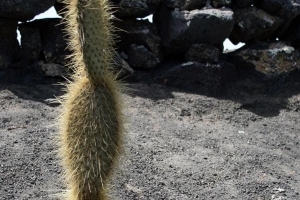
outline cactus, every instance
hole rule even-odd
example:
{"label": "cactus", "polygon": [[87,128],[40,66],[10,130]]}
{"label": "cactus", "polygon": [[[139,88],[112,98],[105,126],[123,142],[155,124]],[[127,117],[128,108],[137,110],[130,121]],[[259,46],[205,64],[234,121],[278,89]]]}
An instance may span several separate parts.
{"label": "cactus", "polygon": [[71,81],[67,86],[67,93],[62,99],[63,108],[61,118],[60,150],[60,154],[62,158],[62,164],[66,175],[67,189],[66,198],[69,200],[103,200],[107,198],[106,191],[107,182],[117,159],[120,148],[123,129],[121,112],[120,97],[120,87],[110,69],[112,54],[113,56],[113,45],[112,29],[110,23],[110,8],[107,0],[65,0],[68,8],[66,15],[67,30],[69,37],[69,46],[72,51],[71,61],[71,67],[75,70]]}

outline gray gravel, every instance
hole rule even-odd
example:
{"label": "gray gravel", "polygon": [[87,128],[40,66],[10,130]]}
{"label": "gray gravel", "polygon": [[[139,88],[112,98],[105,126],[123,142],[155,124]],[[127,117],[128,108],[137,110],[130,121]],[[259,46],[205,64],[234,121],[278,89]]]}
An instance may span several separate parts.
{"label": "gray gravel", "polygon": [[[253,93],[238,90],[239,86],[234,86],[230,89],[231,93],[227,93],[218,97],[211,97],[191,92],[181,91],[164,85],[140,83],[136,83],[128,86],[129,92],[123,96],[126,103],[125,115],[127,120],[127,130],[125,142],[125,151],[111,184],[111,199],[120,200],[147,199],[152,200],[165,199],[172,200],[199,199],[207,200],[211,199],[238,200],[300,200],[300,195],[300,134],[300,90],[298,86],[291,90],[286,89],[276,94]],[[56,199],[64,189],[61,179],[61,168],[55,154],[56,148],[53,142],[58,130],[55,119],[58,115],[59,105],[49,103],[49,99],[61,94],[61,87],[50,84],[42,85],[28,85],[0,84],[0,199],[41,200]]]}

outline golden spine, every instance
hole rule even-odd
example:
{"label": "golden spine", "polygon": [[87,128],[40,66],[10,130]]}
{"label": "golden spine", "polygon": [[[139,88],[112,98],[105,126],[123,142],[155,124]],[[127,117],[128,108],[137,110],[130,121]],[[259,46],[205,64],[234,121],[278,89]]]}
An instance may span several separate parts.
{"label": "golden spine", "polygon": [[66,0],[67,7],[66,20],[69,39],[69,47],[72,52],[71,61],[71,66],[75,71],[71,82],[67,85],[68,90],[66,94],[62,99],[63,109],[61,117],[60,152],[63,162],[63,166],[65,171],[68,190],[66,197],[69,200],[103,200],[107,198],[106,191],[107,182],[118,156],[122,139],[123,128],[120,99],[120,87],[110,69],[113,50],[112,28],[110,22],[111,12],[107,0]]}

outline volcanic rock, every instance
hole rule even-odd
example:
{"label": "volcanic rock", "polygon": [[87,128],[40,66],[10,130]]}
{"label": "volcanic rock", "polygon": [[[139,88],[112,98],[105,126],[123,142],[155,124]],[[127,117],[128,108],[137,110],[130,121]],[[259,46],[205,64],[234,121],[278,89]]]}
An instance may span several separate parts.
{"label": "volcanic rock", "polygon": [[161,48],[161,40],[158,34],[157,28],[156,25],[151,23],[147,20],[124,20],[122,21],[115,21],[114,24],[117,28],[123,30],[121,31],[117,31],[116,33],[120,39],[116,44],[120,51],[124,51],[124,52],[128,53],[132,44],[142,45],[145,47],[152,53],[161,60],[163,56]]}
{"label": "volcanic rock", "polygon": [[17,39],[17,31],[16,33],[18,23],[16,20],[12,19],[6,19],[0,18],[0,25],[1,29],[0,34],[0,69],[3,68],[7,68],[10,64],[14,62],[16,54],[19,48],[19,45]]}
{"label": "volcanic rock", "polygon": [[117,8],[115,13],[114,13],[117,17],[122,18],[126,17],[137,18],[142,18],[147,16],[155,12],[161,0],[123,0],[119,1],[114,1],[114,3]]}
{"label": "volcanic rock", "polygon": [[249,7],[253,4],[253,0],[234,0],[233,3],[237,6],[241,8],[244,8]]}
{"label": "volcanic rock", "polygon": [[20,21],[24,21],[32,19],[35,16],[47,10],[52,6],[54,5],[55,1],[56,0],[4,0],[0,1],[0,17],[7,18],[11,18],[16,19]]}
{"label": "volcanic rock", "polygon": [[163,74],[159,77],[157,79],[162,81],[166,84],[188,90],[196,90],[199,92],[206,94],[211,94],[216,95],[222,88],[224,84],[233,80],[236,76],[236,70],[234,65],[228,63],[212,64],[204,64],[197,62],[188,62],[176,66],[172,68]]}
{"label": "volcanic rock", "polygon": [[282,42],[269,43],[265,42],[261,43],[257,42],[255,43],[244,47],[234,52],[228,54],[229,61],[233,64],[238,68],[243,68],[254,69],[257,71],[267,75],[268,77],[272,77],[286,72],[287,73],[300,68],[300,52]]}
{"label": "volcanic rock", "polygon": [[188,50],[192,44],[203,43],[207,43],[214,44],[218,46],[222,46],[223,41],[229,36],[232,30],[234,22],[233,17],[233,12],[228,9],[207,9],[188,11],[179,11],[177,8],[173,11],[164,6],[162,6],[159,12],[154,15],[154,22],[158,24],[163,45],[165,50],[165,54],[170,55],[182,54]]}
{"label": "volcanic rock", "polygon": [[146,48],[142,45],[140,45],[132,44],[128,56],[129,56],[129,60],[128,61],[131,67],[136,68],[144,69],[148,69],[156,67],[160,62],[160,60],[152,53]]}
{"label": "volcanic rock", "polygon": [[258,1],[255,1],[256,5],[271,14],[279,17],[283,19],[284,19],[284,23],[282,24],[276,32],[276,37],[280,37],[286,30],[290,25],[293,20],[294,19],[298,16],[300,15],[300,1],[298,0],[262,0]]}
{"label": "volcanic rock", "polygon": [[212,0],[212,6],[218,8],[223,7],[226,6],[224,7],[229,7],[231,4],[232,3],[231,0]]}
{"label": "volcanic rock", "polygon": [[129,80],[133,80],[133,77],[134,71],[126,61],[118,54],[116,54],[116,56],[114,58],[113,70],[115,74],[116,74],[118,79],[120,79],[125,80],[123,79]]}
{"label": "volcanic rock", "polygon": [[300,16],[299,16],[295,19],[294,19],[290,26],[285,32],[281,38],[286,41],[292,42],[290,43],[295,47],[300,47]]}
{"label": "volcanic rock", "polygon": [[26,22],[25,24],[21,24],[19,27],[19,29],[21,36],[21,48],[22,46],[21,53],[21,59],[24,60],[32,61],[35,60],[39,60],[41,59],[42,49],[42,43],[40,31],[38,27],[33,27],[27,26]]}
{"label": "volcanic rock", "polygon": [[[66,56],[70,54],[68,50],[67,49],[67,43],[64,30],[65,28],[64,24],[61,23],[63,19],[53,18],[51,19],[44,19],[36,20],[32,22],[24,23],[20,26],[23,27],[28,27],[25,29],[39,29],[40,35],[42,42],[42,51],[44,58],[47,63],[54,63],[62,65],[66,65],[67,63]],[[31,39],[29,38],[24,38],[25,43],[28,44],[32,42],[30,41],[26,41],[26,39]]]}
{"label": "volcanic rock", "polygon": [[177,0],[176,2],[175,0],[175,4],[174,8],[175,6],[177,7],[181,10],[186,10],[190,11],[195,9],[199,9],[203,8],[206,4],[206,0]]}
{"label": "volcanic rock", "polygon": [[280,25],[284,22],[281,18],[273,16],[269,14],[264,11],[253,6],[254,7],[243,8],[239,8],[235,7],[234,10],[235,20],[235,24],[232,32],[229,38],[234,44],[238,44],[240,42],[248,42],[249,40],[256,39],[264,40],[272,38],[274,33]]}
{"label": "volcanic rock", "polygon": [[187,52],[186,51],[185,57],[187,61],[196,61],[202,63],[207,63],[205,62],[211,63],[215,63],[219,62],[219,57],[221,53],[218,49],[218,48],[210,44],[193,44]]}

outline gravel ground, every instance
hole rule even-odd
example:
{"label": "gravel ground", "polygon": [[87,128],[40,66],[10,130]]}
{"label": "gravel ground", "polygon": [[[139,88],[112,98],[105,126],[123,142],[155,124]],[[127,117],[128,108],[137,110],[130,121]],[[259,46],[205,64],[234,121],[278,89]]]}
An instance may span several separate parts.
{"label": "gravel ground", "polygon": [[[300,180],[300,90],[299,83],[289,83],[274,91],[258,90],[259,86],[253,87],[254,83],[243,80],[226,87],[220,96],[205,96],[198,92],[187,91],[153,83],[136,83],[128,85],[128,92],[124,96],[126,107],[124,112],[127,122],[126,126],[125,151],[111,183],[111,199],[120,200],[146,199],[153,200],[166,199],[183,200],[187,199],[262,200],[300,200]],[[58,130],[55,120],[59,113],[59,105],[51,103],[51,99],[62,94],[62,86],[57,85],[56,82],[39,84],[24,84],[1,81],[0,89],[0,199],[41,200],[56,199],[64,189],[61,179],[61,169],[55,153],[56,149],[54,142]]]}

